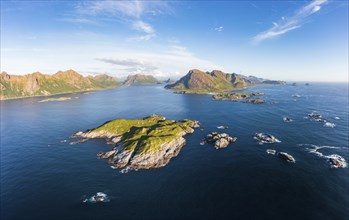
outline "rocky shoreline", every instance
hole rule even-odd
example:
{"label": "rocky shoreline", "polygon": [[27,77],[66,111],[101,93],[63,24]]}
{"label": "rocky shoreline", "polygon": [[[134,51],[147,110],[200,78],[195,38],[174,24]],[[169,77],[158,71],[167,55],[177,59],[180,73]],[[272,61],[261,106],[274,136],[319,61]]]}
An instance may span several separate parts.
{"label": "rocky shoreline", "polygon": [[171,158],[177,156],[187,141],[182,137],[194,132],[194,128],[198,128],[200,126],[198,121],[186,120],[174,121],[176,120],[167,120],[161,116],[154,115],[136,120],[130,120],[120,119],[107,122],[99,127],[94,129],[88,130],[84,132],[80,131],[72,135],[71,138],[79,138],[79,142],[84,142],[90,139],[105,139],[109,144],[113,144],[114,146],[110,151],[104,152],[100,152],[97,156],[100,158],[107,159],[112,168],[142,169],[146,169],[163,167],[169,162]]}
{"label": "rocky shoreline", "polygon": [[265,100],[259,99],[250,99],[257,96],[262,96],[266,94],[260,92],[246,93],[242,93],[226,92],[222,92],[224,93],[219,93],[212,96],[213,99],[216,100],[229,101],[238,102],[242,102],[254,104],[260,104],[265,103]]}

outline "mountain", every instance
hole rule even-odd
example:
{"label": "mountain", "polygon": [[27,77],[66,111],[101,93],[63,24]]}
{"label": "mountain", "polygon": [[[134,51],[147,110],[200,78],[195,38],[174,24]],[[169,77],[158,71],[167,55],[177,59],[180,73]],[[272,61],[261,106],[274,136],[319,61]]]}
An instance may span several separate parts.
{"label": "mountain", "polygon": [[26,97],[37,96],[46,96],[50,95],[84,91],[97,90],[116,87],[120,85],[115,78],[106,75],[92,76],[85,77],[73,70],[69,70],[65,71],[60,71],[52,75],[43,74],[39,72],[35,72],[31,74],[23,75],[10,75],[3,71],[0,75],[0,89],[1,91],[0,100],[7,99]]}
{"label": "mountain", "polygon": [[134,75],[129,75],[125,81],[124,80],[123,85],[128,85],[126,86],[133,85],[145,85],[156,84],[160,84],[161,82],[155,78],[155,77],[151,75],[136,74]]}
{"label": "mountain", "polygon": [[197,69],[194,69],[189,71],[186,75],[181,78],[176,82],[172,84],[164,86],[166,87],[164,88],[176,90],[180,93],[204,93],[219,92],[227,90],[235,90],[244,89],[255,85],[262,84],[276,84],[283,85],[287,83],[281,81],[276,81],[266,80],[252,76],[247,77],[243,75],[239,74],[231,73],[224,73],[218,70],[214,70],[211,72],[204,72]]}
{"label": "mountain", "polygon": [[275,80],[271,80],[260,78],[253,76],[249,76],[247,77],[243,75],[239,75],[240,77],[245,79],[249,81],[250,83],[258,85],[258,84],[262,84],[277,85],[286,85],[286,82],[284,81]]}
{"label": "mountain", "polygon": [[163,81],[163,83],[168,84],[172,84],[176,82],[177,81],[170,78],[168,78],[168,79]]}
{"label": "mountain", "polygon": [[216,70],[209,72],[204,72],[196,69],[192,69],[188,73],[173,84],[168,85],[164,88],[183,91],[191,93],[200,93],[215,92],[224,90],[243,89],[248,87],[252,85],[249,81],[241,77],[237,74],[233,73],[232,74],[226,73],[221,72],[223,71]]}

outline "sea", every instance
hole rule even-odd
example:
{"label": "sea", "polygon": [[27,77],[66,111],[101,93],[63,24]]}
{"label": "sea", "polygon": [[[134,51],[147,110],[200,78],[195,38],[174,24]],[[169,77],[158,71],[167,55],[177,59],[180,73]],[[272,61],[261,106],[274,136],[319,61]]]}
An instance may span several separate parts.
{"label": "sea", "polygon": [[[94,92],[59,95],[53,97],[72,97],[69,101],[40,102],[46,97],[39,97],[1,101],[1,219],[59,220],[64,219],[250,219],[286,219],[349,220],[349,168],[331,168],[327,160],[337,154],[349,162],[348,84],[344,83],[299,83],[295,86],[260,86],[249,88],[243,92],[262,92],[267,103],[261,104],[213,100],[211,95],[176,94],[160,85],[148,86],[130,86]],[[113,148],[102,140],[91,140],[71,146],[69,137],[75,132],[97,127],[107,121],[120,118],[131,119],[141,118],[153,114],[164,116],[168,119],[187,119],[198,120],[202,127],[186,137],[186,144],[177,157],[172,158],[168,165],[158,169],[140,170],[121,174],[120,169],[112,169],[105,159],[97,159],[96,154]],[[209,133],[214,131],[227,133],[237,138],[236,142],[223,149],[216,149],[210,145],[200,145],[201,140]],[[259,145],[254,137],[256,133],[266,133],[275,136],[281,143]],[[295,157],[296,163],[290,163],[266,152],[269,148],[279,152],[285,152]],[[99,192],[108,195],[108,202],[89,202],[89,198]],[[311,113],[319,113],[327,124],[308,118]],[[291,118],[293,122],[284,122],[285,117]]]}

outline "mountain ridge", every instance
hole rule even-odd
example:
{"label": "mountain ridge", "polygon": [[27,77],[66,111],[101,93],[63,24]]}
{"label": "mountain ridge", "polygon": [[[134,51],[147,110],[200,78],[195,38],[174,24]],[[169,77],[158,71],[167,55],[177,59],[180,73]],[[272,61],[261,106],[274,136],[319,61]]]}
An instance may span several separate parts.
{"label": "mountain ridge", "polygon": [[120,84],[117,79],[106,75],[88,76],[85,77],[74,70],[70,69],[65,71],[58,71],[57,73],[50,75],[39,72],[34,72],[30,74],[22,75],[11,75],[4,71],[0,75],[0,100],[29,97],[38,96],[46,96],[76,92],[98,90],[118,87]]}
{"label": "mountain ridge", "polygon": [[210,72],[206,72],[196,69],[191,69],[186,75],[182,77],[174,83],[165,86],[166,89],[170,89],[178,91],[180,93],[213,93],[230,90],[234,90],[245,89],[252,86],[262,84],[284,85],[287,84],[283,81],[271,80],[266,80],[252,76],[245,76],[240,74],[232,73],[225,73],[219,70],[214,70]]}
{"label": "mountain ridge", "polygon": [[138,74],[134,74],[132,75],[128,75],[126,79],[123,83],[123,85],[127,86],[134,85],[146,85],[157,84],[161,84],[162,82],[157,79],[152,75]]}

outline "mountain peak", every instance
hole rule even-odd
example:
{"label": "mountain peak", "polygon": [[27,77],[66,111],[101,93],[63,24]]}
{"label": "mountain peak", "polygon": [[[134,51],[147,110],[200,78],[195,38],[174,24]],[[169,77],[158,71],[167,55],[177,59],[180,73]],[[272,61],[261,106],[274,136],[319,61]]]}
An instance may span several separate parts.
{"label": "mountain peak", "polygon": [[161,82],[154,77],[155,76],[149,75],[139,74],[135,74],[133,75],[129,75],[126,80],[125,80],[123,84],[126,85],[142,85],[157,84]]}
{"label": "mountain peak", "polygon": [[74,70],[70,69],[69,70],[63,71],[59,71],[52,76],[61,77],[83,77],[83,76]]}

